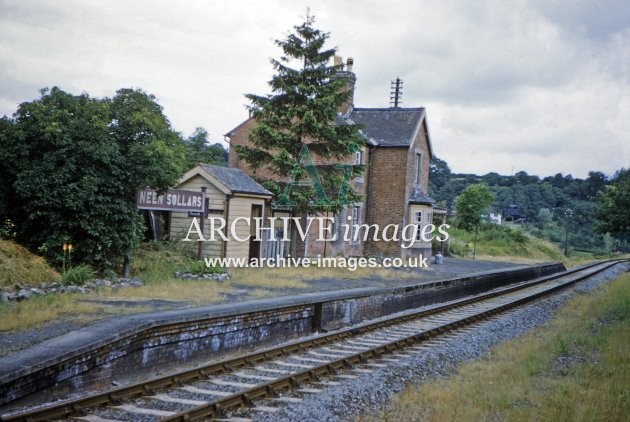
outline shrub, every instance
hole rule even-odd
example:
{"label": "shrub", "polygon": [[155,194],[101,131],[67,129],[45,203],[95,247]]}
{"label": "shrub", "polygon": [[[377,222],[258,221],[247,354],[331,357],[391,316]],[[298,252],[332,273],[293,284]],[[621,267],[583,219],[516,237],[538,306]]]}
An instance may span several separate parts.
{"label": "shrub", "polygon": [[166,281],[173,278],[173,273],[184,268],[189,260],[188,254],[177,243],[165,242],[155,242],[151,241],[140,244],[138,248],[133,253],[131,261],[131,274],[135,277],[139,277],[146,283],[158,283]]}
{"label": "shrub", "polygon": [[184,270],[187,273],[199,275],[208,274],[224,273],[225,271],[223,268],[214,266],[207,266],[204,260],[190,260],[187,264]]}
{"label": "shrub", "polygon": [[95,274],[94,270],[90,266],[86,264],[80,264],[69,269],[63,274],[63,280],[64,284],[71,285],[81,285],[94,278]]}

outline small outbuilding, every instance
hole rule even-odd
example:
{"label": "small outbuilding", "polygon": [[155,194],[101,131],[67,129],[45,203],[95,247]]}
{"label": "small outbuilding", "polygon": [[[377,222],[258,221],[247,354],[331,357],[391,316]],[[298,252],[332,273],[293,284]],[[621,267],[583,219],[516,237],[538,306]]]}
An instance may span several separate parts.
{"label": "small outbuilding", "polygon": [[[256,226],[253,217],[263,217],[272,194],[262,186],[240,169],[204,164],[199,164],[183,175],[175,189],[195,191],[199,192],[202,188],[206,186],[206,207],[207,213],[204,223],[203,232],[205,239],[210,239],[212,235],[213,216],[216,230],[222,220],[226,223],[221,231],[229,241],[223,241],[215,230],[214,236],[216,240],[208,240],[203,243],[203,255],[209,257],[250,258],[260,258],[262,242],[253,240],[261,234],[256,232]],[[187,213],[171,212],[170,238],[175,241],[182,241],[187,235],[193,223],[194,215]],[[198,237],[194,229],[189,239],[194,239],[196,247]],[[200,223],[201,216],[195,216]],[[242,240],[249,236],[250,240]]]}

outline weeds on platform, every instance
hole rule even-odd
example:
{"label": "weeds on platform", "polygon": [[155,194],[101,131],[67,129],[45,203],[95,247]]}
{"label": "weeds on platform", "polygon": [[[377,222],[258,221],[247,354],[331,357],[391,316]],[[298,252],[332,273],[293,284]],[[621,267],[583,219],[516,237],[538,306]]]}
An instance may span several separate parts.
{"label": "weeds on platform", "polygon": [[552,321],[522,337],[498,346],[484,359],[463,365],[457,373],[451,377],[427,382],[419,387],[410,386],[393,401],[392,405],[376,416],[362,415],[358,421],[389,420],[451,420],[466,421],[489,420],[547,420],[552,421],[593,420],[620,421],[629,419],[630,412],[630,275],[625,275],[592,294],[573,296]]}
{"label": "weeds on platform", "polygon": [[99,312],[99,308],[91,304],[77,302],[78,294],[56,294],[52,295],[47,295],[33,296],[31,299],[19,302],[0,303],[0,332],[34,327],[57,318],[63,315],[86,313]]}

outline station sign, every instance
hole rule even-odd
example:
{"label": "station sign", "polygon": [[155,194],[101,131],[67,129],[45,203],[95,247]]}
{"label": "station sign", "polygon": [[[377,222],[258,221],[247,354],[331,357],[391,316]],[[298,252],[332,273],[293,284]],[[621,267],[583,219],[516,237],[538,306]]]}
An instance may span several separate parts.
{"label": "station sign", "polygon": [[160,195],[153,189],[146,188],[137,191],[136,202],[139,209],[198,213],[203,216],[204,210],[205,196],[204,192],[198,191],[176,190],[175,189],[169,190]]}

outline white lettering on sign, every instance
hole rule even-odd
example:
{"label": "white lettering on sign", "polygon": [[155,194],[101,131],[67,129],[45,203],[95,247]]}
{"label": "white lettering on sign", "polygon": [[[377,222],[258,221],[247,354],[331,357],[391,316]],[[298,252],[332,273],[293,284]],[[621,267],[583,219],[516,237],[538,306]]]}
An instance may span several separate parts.
{"label": "white lettering on sign", "polygon": [[164,194],[160,195],[155,191],[151,189],[145,189],[137,191],[137,205],[139,209],[159,210],[168,211],[178,211],[185,212],[187,211],[204,212],[204,194],[200,192],[180,190],[167,190]]}

